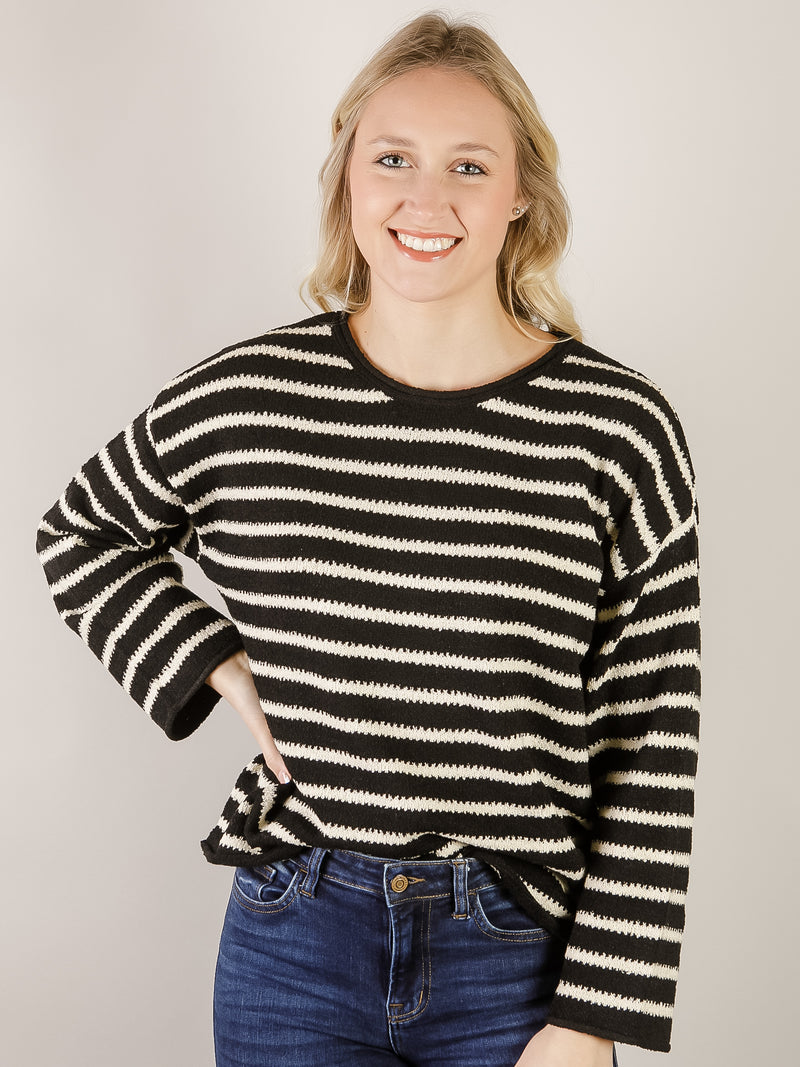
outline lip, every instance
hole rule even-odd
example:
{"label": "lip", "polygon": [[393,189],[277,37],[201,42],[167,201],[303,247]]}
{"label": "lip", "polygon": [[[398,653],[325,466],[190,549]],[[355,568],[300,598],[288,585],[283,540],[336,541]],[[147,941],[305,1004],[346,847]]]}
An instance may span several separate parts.
{"label": "lip", "polygon": [[410,230],[403,228],[398,231],[408,236],[417,237],[423,240],[440,238],[456,241],[451,247],[439,251],[431,252],[418,251],[407,247],[400,243],[397,236],[398,230],[390,228],[389,232],[396,248],[406,257],[415,261],[429,263],[438,261],[447,257],[458,247],[461,242],[462,238],[443,232],[429,232]]}

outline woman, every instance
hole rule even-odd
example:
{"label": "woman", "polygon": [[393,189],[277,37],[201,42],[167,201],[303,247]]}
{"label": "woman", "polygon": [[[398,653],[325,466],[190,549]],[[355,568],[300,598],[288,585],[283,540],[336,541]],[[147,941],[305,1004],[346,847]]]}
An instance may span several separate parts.
{"label": "woman", "polygon": [[[696,511],[690,461],[675,414],[652,383],[584,345],[555,275],[569,232],[554,143],[517,71],[483,30],[430,13],[399,30],[356,77],[333,117],[333,147],[323,170],[322,249],[307,288],[324,313],[223,351],[171,381],[147,410],[82,470],[41,524],[40,551],[60,613],[171,738],[188,736],[223,695],[249,725],[262,751],[244,770],[204,848],[209,861],[237,866],[220,947],[215,994],[217,1064],[429,1064],[605,1067],[614,1061],[614,1040],[667,1050],[682,927],[696,754],[698,673]],[[184,587],[172,547],[198,560],[226,599],[229,621]]]}

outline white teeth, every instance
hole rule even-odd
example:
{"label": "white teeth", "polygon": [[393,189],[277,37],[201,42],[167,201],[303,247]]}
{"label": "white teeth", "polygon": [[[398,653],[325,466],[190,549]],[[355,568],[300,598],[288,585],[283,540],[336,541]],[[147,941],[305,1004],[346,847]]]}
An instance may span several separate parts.
{"label": "white teeth", "polygon": [[404,246],[417,251],[432,252],[448,250],[456,243],[456,238],[429,238],[425,239],[412,236],[396,230],[397,240]]}

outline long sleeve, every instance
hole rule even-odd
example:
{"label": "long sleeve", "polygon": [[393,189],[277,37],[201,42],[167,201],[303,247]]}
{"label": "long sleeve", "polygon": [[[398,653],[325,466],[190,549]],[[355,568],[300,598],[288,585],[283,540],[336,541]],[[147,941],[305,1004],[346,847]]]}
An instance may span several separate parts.
{"label": "long sleeve", "polygon": [[596,814],[590,857],[551,1019],[553,1023],[661,1051],[668,1051],[687,885],[693,806],[693,782],[697,759],[699,683],[699,607],[696,514],[695,510],[633,574],[609,583],[599,614],[586,685],[589,763]]}
{"label": "long sleeve", "polygon": [[37,547],[58,612],[123,687],[172,739],[181,739],[193,731],[209,713],[219,696],[203,683],[211,670],[242,646],[236,627],[182,584],[182,572],[171,552],[174,547],[190,557],[197,554],[197,538],[189,516],[158,462],[146,411],[82,468],[39,526]]}

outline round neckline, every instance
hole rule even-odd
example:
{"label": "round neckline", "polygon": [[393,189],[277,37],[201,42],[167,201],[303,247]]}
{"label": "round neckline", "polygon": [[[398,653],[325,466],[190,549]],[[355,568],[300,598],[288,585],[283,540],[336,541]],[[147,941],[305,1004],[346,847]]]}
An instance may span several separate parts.
{"label": "round neckline", "polygon": [[411,400],[427,404],[449,405],[488,399],[512,387],[520,381],[529,380],[539,374],[542,369],[570,352],[576,342],[562,334],[555,334],[558,339],[547,352],[530,363],[497,379],[480,385],[455,390],[435,390],[417,387],[398,381],[382,371],[371,362],[359,347],[348,325],[348,313],[339,311],[333,324],[334,331],[355,368],[363,372],[386,392],[399,400]]}

